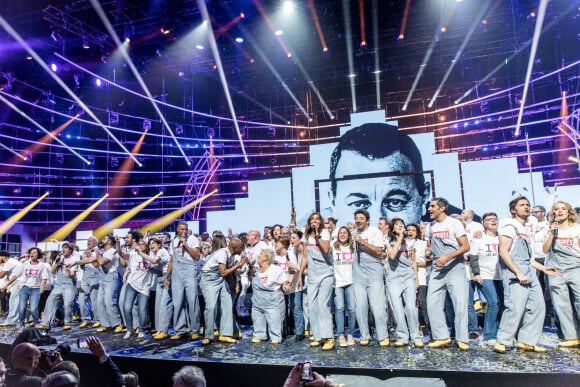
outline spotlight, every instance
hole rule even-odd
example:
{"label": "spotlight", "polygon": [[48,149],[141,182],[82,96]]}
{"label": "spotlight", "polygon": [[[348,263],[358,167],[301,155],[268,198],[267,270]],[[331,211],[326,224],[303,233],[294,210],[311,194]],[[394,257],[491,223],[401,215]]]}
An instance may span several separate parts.
{"label": "spotlight", "polygon": [[100,78],[96,78],[95,83],[95,84],[97,87],[101,87],[102,86],[102,82]]}
{"label": "spotlight", "polygon": [[204,46],[199,44],[195,46],[198,50],[203,50],[204,48]]}
{"label": "spotlight", "polygon": [[207,137],[209,137],[213,138],[215,135],[215,130],[212,128],[208,128],[206,133],[207,135]]}
{"label": "spotlight", "polygon": [[326,46],[324,47],[323,48],[323,52],[327,52],[328,51],[328,47]]}
{"label": "spotlight", "polygon": [[244,19],[242,18],[245,18],[245,14],[244,13],[240,13],[239,17],[240,15],[240,18]]}
{"label": "spotlight", "polygon": [[79,197],[83,194],[83,190],[82,188],[79,188],[75,189],[75,194],[78,198]]}
{"label": "spotlight", "polygon": [[281,36],[283,35],[283,31],[281,30],[277,30],[273,33],[277,36]]}
{"label": "spotlight", "polygon": [[142,125],[143,131],[149,131],[151,128],[151,121],[147,119],[145,119]]}
{"label": "spotlight", "polygon": [[132,188],[131,193],[135,196],[137,196],[139,193],[139,188]]}
{"label": "spotlight", "polygon": [[20,194],[21,192],[21,187],[14,187],[12,191],[14,195],[15,194]]}
{"label": "spotlight", "polygon": [[90,49],[90,47],[89,43],[86,39],[84,40],[83,41],[82,47],[85,49]]}
{"label": "spotlight", "polygon": [[443,25],[440,29],[441,32],[444,33],[446,32],[446,27],[444,26]]}
{"label": "spotlight", "polygon": [[52,71],[54,72],[58,71],[56,70],[58,69],[56,64],[54,63],[52,63],[51,66],[50,65]]}
{"label": "spotlight", "polygon": [[364,41],[361,41],[360,46],[366,46],[367,42],[366,44],[366,41],[362,40]]}
{"label": "spotlight", "polygon": [[236,37],[235,40],[237,43],[243,43],[244,41],[245,40],[241,37]]}
{"label": "spotlight", "polygon": [[399,34],[398,39],[399,40],[403,40],[405,37],[405,35],[403,34]]}

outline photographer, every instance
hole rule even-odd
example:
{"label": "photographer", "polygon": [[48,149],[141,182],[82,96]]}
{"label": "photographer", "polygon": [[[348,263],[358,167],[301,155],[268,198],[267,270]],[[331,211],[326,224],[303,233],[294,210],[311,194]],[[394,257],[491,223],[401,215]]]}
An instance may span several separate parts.
{"label": "photographer", "polygon": [[6,376],[6,385],[13,387],[30,387],[41,386],[42,378],[34,375],[41,357],[41,353],[38,347],[32,344],[24,342],[15,346],[12,352],[11,357],[12,368]]}

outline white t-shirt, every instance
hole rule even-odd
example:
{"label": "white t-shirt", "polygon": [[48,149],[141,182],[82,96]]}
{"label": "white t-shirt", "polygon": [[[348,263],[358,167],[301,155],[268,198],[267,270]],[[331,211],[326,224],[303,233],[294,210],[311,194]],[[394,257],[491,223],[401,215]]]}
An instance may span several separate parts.
{"label": "white t-shirt", "polygon": [[128,269],[130,270],[127,279],[127,283],[131,285],[137,292],[148,296],[151,288],[154,284],[154,276],[149,270],[152,265],[150,262],[142,258],[135,249],[129,253]]}
{"label": "white t-shirt", "polygon": [[273,264],[263,273],[258,272],[260,271],[255,271],[255,273],[258,277],[262,284],[267,288],[274,290],[280,289],[282,285],[288,278],[287,274],[278,266]]}
{"label": "white t-shirt", "polygon": [[170,256],[168,252],[165,248],[161,247],[157,252],[155,255],[151,254],[154,257],[159,259],[158,263],[153,267],[155,267],[157,272],[162,272],[162,274],[166,274],[167,273],[167,269],[168,263],[170,259]]}
{"label": "white t-shirt", "polygon": [[499,241],[499,236],[491,236],[484,233],[482,237],[474,239],[471,243],[469,255],[477,255],[480,269],[480,276],[485,280],[501,280],[499,261],[498,249]]}
{"label": "white t-shirt", "polygon": [[483,233],[484,232],[484,228],[483,227],[480,223],[473,221],[465,225],[465,232],[469,242],[473,241],[474,235],[475,233],[479,232]]}
{"label": "white t-shirt", "polygon": [[252,246],[247,246],[246,249],[246,256],[248,260],[248,261],[251,265],[255,265],[257,261],[257,259],[260,254],[262,250],[268,248],[274,250],[263,241],[259,241],[259,242]]}
{"label": "white t-shirt", "polygon": [[457,239],[458,238],[466,235],[465,229],[463,225],[460,221],[449,216],[447,216],[442,222],[434,221],[430,223],[426,234],[427,238],[431,240],[431,248],[434,259],[444,255],[448,255],[458,249],[459,245]]}
{"label": "white t-shirt", "polygon": [[49,280],[50,274],[50,270],[47,270],[46,264],[42,262],[38,262],[36,265],[32,265],[30,261],[26,261],[22,266],[22,271],[21,278],[22,286],[26,286],[30,288],[40,288],[42,280]]}
{"label": "white t-shirt", "polygon": [[[422,262],[427,262],[426,255],[427,242],[423,240],[419,239],[411,240],[407,239],[407,244],[412,247],[415,251],[415,258],[417,263]],[[417,277],[419,281],[420,286],[428,286],[429,277],[431,272],[431,267],[429,266],[427,267],[418,267],[417,272]]]}
{"label": "white t-shirt", "polygon": [[347,286],[353,283],[353,263],[354,253],[349,246],[339,246],[338,250],[333,247],[332,248],[335,283],[335,287],[339,288]]}
{"label": "white t-shirt", "polygon": [[11,276],[19,275],[19,269],[21,268],[22,264],[17,260],[13,258],[9,258],[2,266],[0,270],[1,271],[6,271],[7,273],[5,277],[8,281],[13,277]]}
{"label": "white t-shirt", "polygon": [[110,261],[101,267],[104,267],[107,271],[107,273],[117,270],[119,262],[119,258],[115,248],[111,248],[108,250],[103,252],[102,254],[103,258],[109,259]]}

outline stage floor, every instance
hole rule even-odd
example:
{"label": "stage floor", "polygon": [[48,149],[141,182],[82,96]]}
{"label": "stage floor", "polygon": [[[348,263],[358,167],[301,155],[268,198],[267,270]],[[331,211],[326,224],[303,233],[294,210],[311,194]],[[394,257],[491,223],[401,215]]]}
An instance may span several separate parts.
{"label": "stage floor", "polygon": [[[513,350],[503,355],[495,353],[479,341],[471,341],[471,351],[463,352],[454,347],[443,349],[379,347],[375,341],[365,348],[358,345],[344,348],[338,347],[333,351],[323,351],[319,348],[310,348],[308,339],[296,343],[292,335],[278,345],[267,343],[251,344],[251,327],[243,327],[244,338],[235,344],[216,343],[203,347],[200,340],[153,340],[150,335],[142,339],[132,338],[124,341],[121,334],[104,333],[96,334],[94,329],[80,329],[75,325],[69,332],[55,327],[49,334],[57,339],[58,343],[69,342],[76,356],[90,351],[76,348],[76,338],[95,334],[102,340],[109,353],[120,365],[127,364],[140,375],[150,374],[146,360],[155,360],[157,373],[163,372],[158,365],[160,361],[172,362],[171,369],[186,363],[194,363],[204,368],[211,368],[208,378],[218,370],[217,374],[228,374],[229,365],[243,365],[246,370],[264,367],[275,367],[277,381],[269,384],[245,383],[238,378],[236,385],[259,385],[282,386],[285,375],[296,362],[311,361],[314,369],[324,374],[368,375],[386,378],[390,376],[410,376],[441,377],[449,386],[456,383],[446,379],[445,375],[468,374],[481,377],[489,387],[492,376],[503,376],[505,380],[513,380],[508,385],[514,385],[514,380],[540,382],[549,374],[552,378],[562,376],[560,385],[567,385],[569,380],[580,386],[580,349],[555,349],[558,341],[556,333],[545,331],[539,343],[549,348],[548,353],[540,354]],[[0,342],[4,344],[3,354],[19,332],[16,328],[0,328]],[[240,375],[238,369],[235,375],[221,375],[235,378]],[[146,386],[151,385],[146,378],[141,385]],[[478,384],[472,378],[468,385]],[[208,385],[224,385],[222,378],[220,384],[212,383]],[[542,386],[554,385],[541,382]]]}

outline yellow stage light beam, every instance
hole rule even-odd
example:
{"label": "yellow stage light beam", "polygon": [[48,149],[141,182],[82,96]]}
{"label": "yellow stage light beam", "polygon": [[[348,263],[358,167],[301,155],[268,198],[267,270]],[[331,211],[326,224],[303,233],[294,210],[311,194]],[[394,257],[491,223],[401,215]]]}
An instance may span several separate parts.
{"label": "yellow stage light beam", "polygon": [[324,52],[328,51],[328,47],[322,30],[313,0],[308,0],[308,4],[317,32],[320,41]]}
{"label": "yellow stage light beam", "polygon": [[158,232],[195,206],[199,203],[216,193],[219,190],[215,189],[209,193],[196,200],[189,203],[185,206],[179,209],[177,209],[150,223],[141,228],[140,231],[143,234],[149,230],[151,234]]}
{"label": "yellow stage light beam", "polygon": [[20,211],[13,215],[1,224],[0,225],[0,236],[4,235],[7,231],[19,221],[33,208],[41,201],[51,193],[47,192],[40,197]]}
{"label": "yellow stage light beam", "polygon": [[101,227],[94,231],[93,235],[99,239],[111,233],[114,229],[119,228],[125,223],[139,213],[143,209],[160,196],[163,195],[163,192],[159,192],[159,193],[142,203],[134,207],[125,213],[115,218]]}
{"label": "yellow stage light beam", "polygon": [[[112,187],[110,193],[110,198],[118,198],[122,197],[128,180],[129,180],[130,174],[134,167],[134,162],[132,158],[128,157],[122,162],[121,166],[113,178],[110,185]],[[131,152],[134,154],[138,154],[147,133],[146,130],[140,137],[134,147],[133,147]]]}
{"label": "yellow stage light beam", "polygon": [[55,239],[56,240],[65,240],[69,234],[75,230],[78,225],[95,209],[99,206],[101,202],[105,200],[110,194],[106,194],[93,204],[70,221],[45,239],[45,242]]}

